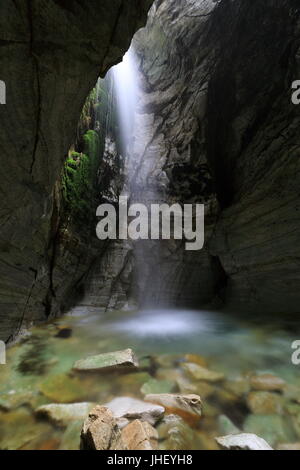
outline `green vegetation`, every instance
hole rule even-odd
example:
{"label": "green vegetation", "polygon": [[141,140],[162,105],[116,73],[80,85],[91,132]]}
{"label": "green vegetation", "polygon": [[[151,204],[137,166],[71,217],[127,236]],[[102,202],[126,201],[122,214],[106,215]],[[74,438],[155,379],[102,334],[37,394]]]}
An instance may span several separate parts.
{"label": "green vegetation", "polygon": [[77,224],[85,224],[90,222],[94,216],[95,202],[97,188],[96,183],[97,170],[99,165],[100,150],[99,137],[96,131],[90,130],[83,136],[84,144],[84,152],[79,153],[75,151],[71,152],[64,166],[62,182],[62,188],[64,205],[64,209],[72,220]]}
{"label": "green vegetation", "polygon": [[118,146],[119,141],[116,112],[116,108],[112,92],[112,80],[108,77],[105,81],[99,80],[98,84],[92,91],[85,102],[78,125],[76,142],[73,148],[70,152],[64,166],[61,183],[63,200],[63,217],[64,223],[80,229],[83,226],[92,228],[95,217],[96,208],[99,203],[99,198],[101,190],[97,176],[103,157],[106,135],[112,135]]}

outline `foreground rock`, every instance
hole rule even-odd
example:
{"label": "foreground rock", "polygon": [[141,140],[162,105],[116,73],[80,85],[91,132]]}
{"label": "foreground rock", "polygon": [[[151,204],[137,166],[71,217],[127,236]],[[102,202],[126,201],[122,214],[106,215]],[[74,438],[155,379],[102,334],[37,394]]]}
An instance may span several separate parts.
{"label": "foreground rock", "polygon": [[166,415],[163,419],[159,424],[158,428],[159,436],[161,441],[160,446],[160,450],[190,450],[199,449],[201,446],[201,442],[199,438],[198,433],[193,430],[180,416],[176,415]]}
{"label": "foreground rock", "polygon": [[61,404],[52,404],[44,405],[40,407],[35,411],[38,416],[45,416],[51,421],[55,424],[59,426],[67,426],[70,422],[74,421],[83,420],[87,417],[94,404],[86,402],[87,403]]}
{"label": "foreground rock", "polygon": [[138,362],[132,350],[127,348],[126,350],[118,351],[110,353],[106,353],[94,356],[91,356],[76,362],[73,367],[74,370],[79,371],[101,372],[112,371],[121,369],[123,370],[132,369],[136,369],[138,366]]}
{"label": "foreground rock", "polygon": [[158,447],[158,433],[154,427],[147,422],[143,422],[139,420],[135,420],[129,424],[122,430],[121,435],[122,446],[127,450],[156,450]]}
{"label": "foreground rock", "polygon": [[81,442],[80,446],[81,450],[122,450],[121,437],[121,433],[112,412],[107,407],[97,406],[89,413],[88,417],[84,423],[81,434]]}
{"label": "foreground rock", "polygon": [[135,420],[130,423],[120,431],[117,421],[112,412],[109,408],[101,406],[96,406],[90,413],[83,426],[81,434],[81,442],[80,446],[81,450],[155,450],[158,446],[158,432],[147,422],[143,422],[139,420]]}
{"label": "foreground rock", "polygon": [[215,438],[217,442],[223,450],[253,450],[255,451],[260,450],[274,450],[269,445],[264,439],[260,438],[254,434],[249,434],[241,433],[243,434],[238,434]]}
{"label": "foreground rock", "polygon": [[156,403],[165,407],[168,413],[172,413],[177,414],[185,419],[189,421],[198,421],[201,416],[202,412],[202,404],[201,399],[199,395],[191,394],[186,395],[174,394],[149,394],[145,396],[145,400],[149,402]]}
{"label": "foreground rock", "polygon": [[140,400],[135,399],[130,397],[120,397],[114,399],[110,402],[104,405],[111,410],[113,414],[116,419],[122,419],[122,428],[126,422],[125,420],[133,420],[137,419],[150,424],[153,425],[163,417],[165,410],[165,408],[152,403],[146,403]]}
{"label": "foreground rock", "polygon": [[206,368],[194,363],[187,363],[183,364],[183,366],[184,370],[188,373],[189,376],[196,380],[201,380],[209,382],[218,382],[223,380],[224,378],[224,374],[206,369]]}

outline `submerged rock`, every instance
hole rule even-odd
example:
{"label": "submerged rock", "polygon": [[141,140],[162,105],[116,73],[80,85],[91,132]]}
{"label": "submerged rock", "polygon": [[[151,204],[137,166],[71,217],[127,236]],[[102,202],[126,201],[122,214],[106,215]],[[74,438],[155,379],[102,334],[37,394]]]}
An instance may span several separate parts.
{"label": "submerged rock", "polygon": [[249,393],[250,391],[250,386],[249,379],[245,377],[237,377],[235,378],[227,381],[224,385],[225,389],[233,393],[238,397],[243,397]]}
{"label": "submerged rock", "polygon": [[51,376],[41,383],[39,387],[41,393],[45,396],[52,401],[59,403],[67,403],[78,402],[87,398],[88,392],[82,383],[76,378],[70,378],[69,376],[62,374],[58,374],[60,375]]}
{"label": "submerged rock", "polygon": [[133,373],[120,374],[116,379],[116,388],[120,394],[125,394],[129,391],[133,394],[138,394],[140,391],[142,385],[150,380],[151,380],[151,375],[147,372],[131,372]]}
{"label": "submerged rock", "polygon": [[179,415],[166,415],[163,419],[159,424],[158,428],[159,438],[162,442],[160,446],[160,450],[194,450],[198,449],[201,445],[201,441],[197,434]]}
{"label": "submerged rock", "polygon": [[121,450],[121,433],[112,412],[107,407],[97,406],[91,410],[83,425],[80,438],[81,440],[80,446],[81,450]]}
{"label": "submerged rock", "polygon": [[300,387],[295,385],[287,384],[288,385],[284,388],[283,393],[284,397],[288,400],[291,400],[296,402],[300,404]]}
{"label": "submerged rock", "polygon": [[286,386],[286,382],[282,379],[271,374],[261,374],[259,375],[255,375],[250,378],[250,384],[252,389],[262,391],[283,391]]}
{"label": "submerged rock", "polygon": [[78,421],[71,422],[67,427],[63,435],[59,446],[59,450],[79,450],[80,446],[80,435],[82,428],[82,420],[78,420]]}
{"label": "submerged rock", "polygon": [[150,394],[167,393],[171,392],[174,388],[175,383],[171,381],[165,380],[159,380],[152,378],[147,382],[142,385],[141,389],[141,393],[145,395]]}
{"label": "submerged rock", "polygon": [[202,380],[208,382],[218,382],[224,380],[225,377],[223,373],[212,371],[206,368],[194,363],[187,363],[183,364],[183,366],[184,370],[188,373],[189,376],[196,380]]}
{"label": "submerged rock", "polygon": [[198,420],[201,416],[202,412],[202,404],[200,396],[192,394],[185,395],[177,394],[149,394],[145,396],[145,400],[149,402],[156,403],[164,407],[168,413],[174,413],[179,415],[188,420],[190,419],[194,419]]}
{"label": "submerged rock", "polygon": [[175,368],[169,369],[161,368],[156,371],[156,378],[159,380],[168,380],[176,382],[176,380],[182,377],[182,375],[183,375],[181,370]]}
{"label": "submerged rock", "polygon": [[38,416],[44,416],[46,417],[55,424],[59,426],[67,426],[70,422],[80,420],[84,420],[88,415],[94,404],[85,402],[86,403],[62,404],[52,404],[44,405],[40,407],[35,411]]}
{"label": "submerged rock", "polygon": [[195,354],[186,354],[184,357],[185,361],[189,363],[194,363],[199,365],[202,367],[207,367],[207,360],[203,357],[199,355]]}
{"label": "submerged rock", "polygon": [[252,433],[256,434],[260,436],[268,442],[271,446],[275,446],[277,443],[284,442],[288,442],[294,440],[294,433],[292,429],[282,417],[277,415],[249,415],[246,419],[243,429],[245,433]]}
{"label": "submerged rock", "polygon": [[46,398],[39,394],[38,391],[34,390],[33,391],[31,387],[21,388],[19,386],[17,390],[12,389],[4,393],[0,393],[0,410],[9,411],[18,408],[22,406],[29,406],[34,409],[35,408],[42,405],[46,402]]}
{"label": "submerged rock", "polygon": [[211,385],[208,383],[200,381],[196,381],[192,382],[188,380],[188,379],[184,377],[179,377],[176,382],[179,389],[182,394],[193,394],[200,395],[202,399],[205,399],[211,396],[215,393],[215,388]]}
{"label": "submerged rock", "polygon": [[39,437],[52,431],[53,434],[52,426],[48,423],[39,422],[37,423],[32,414],[26,407],[21,407],[18,409],[10,412],[0,413],[0,450],[17,450],[21,449],[30,443],[36,441]]}
{"label": "submerged rock", "polygon": [[161,354],[163,355],[156,356],[153,358],[156,365],[160,367],[168,369],[168,368],[172,369],[177,363],[181,358],[181,356],[180,355],[172,354]]}
{"label": "submerged rock", "polygon": [[130,348],[125,350],[119,351],[92,356],[86,358],[78,361],[74,364],[73,369],[79,371],[111,371],[121,369],[134,369],[138,368],[138,362],[132,350]]}
{"label": "submerged rock", "polygon": [[121,418],[131,420],[137,419],[148,422],[149,424],[153,425],[163,417],[165,410],[164,406],[159,406],[152,403],[146,403],[140,400],[135,399],[130,397],[119,397],[104,405],[111,410],[115,418]]}
{"label": "submerged rock", "polygon": [[262,392],[252,392],[248,395],[247,400],[247,404],[249,408],[253,414],[270,415],[281,414],[283,410],[282,399],[280,395],[274,393],[266,392],[260,391]]}
{"label": "submerged rock", "polygon": [[121,435],[122,446],[127,450],[156,450],[158,447],[158,433],[154,427],[147,422],[138,420],[135,420],[129,424],[122,430]]}
{"label": "submerged rock", "polygon": [[220,415],[218,419],[218,426],[219,432],[225,435],[231,435],[240,434],[241,432],[241,430],[235,426],[233,422],[225,415]]}
{"label": "submerged rock", "polygon": [[222,449],[229,450],[252,450],[256,451],[261,450],[273,450],[271,446],[263,439],[259,437],[254,434],[242,433],[243,434],[238,434],[225,436],[216,438],[217,443],[219,444]]}

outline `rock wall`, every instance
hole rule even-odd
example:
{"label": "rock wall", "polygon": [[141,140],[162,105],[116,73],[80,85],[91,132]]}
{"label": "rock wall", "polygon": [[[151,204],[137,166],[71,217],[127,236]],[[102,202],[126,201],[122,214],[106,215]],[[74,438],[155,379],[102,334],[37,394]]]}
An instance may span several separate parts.
{"label": "rock wall", "polygon": [[[2,0],[0,7],[0,41],[1,80],[5,81],[7,89],[7,104],[0,107],[1,176],[0,233],[0,339],[7,340],[19,331],[22,326],[43,319],[56,312],[60,303],[62,292],[56,293],[52,278],[55,261],[55,242],[59,201],[55,187],[67,152],[74,139],[81,109],[90,90],[95,84],[99,74],[103,76],[109,68],[120,60],[128,47],[134,32],[144,24],[151,0],[27,0]],[[65,282],[64,296],[68,287],[78,281],[89,264],[88,256],[81,257],[87,248],[75,243],[64,251],[60,269],[60,284]]]}
{"label": "rock wall", "polygon": [[228,278],[226,305],[250,309],[254,312],[266,311],[284,313],[299,312],[299,284],[300,280],[299,257],[300,202],[299,195],[300,172],[299,145],[300,109],[291,103],[291,83],[300,76],[300,3],[290,0],[261,2],[257,0],[225,3],[220,5],[212,24],[218,53],[208,92],[207,127],[208,157],[214,172],[219,201],[223,208],[210,249],[219,258]]}
{"label": "rock wall", "polygon": [[[300,116],[299,109],[291,103],[291,83],[300,77],[299,47],[300,7],[295,0],[248,0],[217,0],[155,1],[146,29],[137,34],[134,44],[140,59],[140,68],[143,96],[139,114],[132,164],[136,169],[132,198],[137,201],[206,202],[206,244],[202,252],[186,252],[179,243],[165,242],[154,245],[150,242],[135,250],[136,283],[143,299],[148,296],[152,303],[198,306],[221,299],[228,308],[256,312],[290,313],[299,311],[299,199],[299,142]],[[144,266],[139,271],[138,263],[143,258]]]}

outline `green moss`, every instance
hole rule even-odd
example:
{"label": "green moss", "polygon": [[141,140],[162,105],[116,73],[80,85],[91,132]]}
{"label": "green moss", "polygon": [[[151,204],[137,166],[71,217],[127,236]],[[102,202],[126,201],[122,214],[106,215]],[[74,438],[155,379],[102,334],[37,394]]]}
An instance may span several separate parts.
{"label": "green moss", "polygon": [[97,167],[97,150],[96,137],[88,137],[91,148],[91,155],[76,152],[72,152],[70,156],[65,163],[62,181],[62,188],[64,209],[67,214],[71,218],[75,225],[89,223],[94,216],[94,203],[96,187],[95,183]]}
{"label": "green moss", "polygon": [[106,135],[110,135],[116,141],[118,141],[118,134],[116,109],[116,105],[113,98],[113,84],[110,78],[106,80],[100,80],[85,102],[78,125],[76,142],[74,146],[76,151],[70,152],[64,166],[61,181],[63,200],[63,207],[62,224],[69,225],[81,229],[83,225],[90,230],[94,230],[96,219],[96,208],[99,204],[101,190],[97,176],[103,156],[105,144],[105,139]]}

